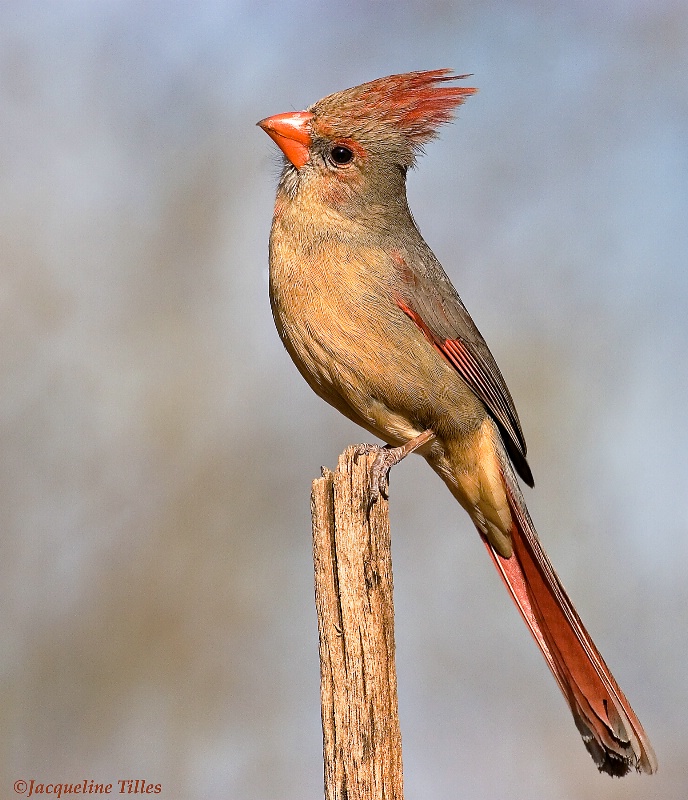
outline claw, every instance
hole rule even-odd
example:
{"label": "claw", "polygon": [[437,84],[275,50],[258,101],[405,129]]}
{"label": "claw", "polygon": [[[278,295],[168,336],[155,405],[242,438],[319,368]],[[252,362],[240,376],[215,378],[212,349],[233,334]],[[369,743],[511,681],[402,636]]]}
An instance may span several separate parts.
{"label": "claw", "polygon": [[360,455],[375,453],[376,455],[371,471],[371,483],[370,500],[367,508],[368,513],[381,496],[386,500],[388,499],[389,481],[389,470],[401,461],[408,455],[421,447],[434,438],[435,434],[428,429],[401,446],[395,447],[372,444],[362,444],[358,446],[354,459],[356,462]]}
{"label": "claw", "polygon": [[393,455],[394,450],[387,446],[379,448],[372,466],[371,473],[371,485],[370,508],[374,505],[381,496],[386,500],[390,497],[388,496],[389,486],[389,471],[395,463]]}
{"label": "claw", "polygon": [[389,484],[388,475],[389,470],[392,464],[386,465],[388,454],[392,451],[389,446],[383,446],[375,444],[359,444],[353,460],[357,462],[360,456],[375,453],[376,456],[371,469],[371,480],[370,495],[366,510],[368,515],[375,504],[381,496],[385,499],[388,499],[388,488]]}

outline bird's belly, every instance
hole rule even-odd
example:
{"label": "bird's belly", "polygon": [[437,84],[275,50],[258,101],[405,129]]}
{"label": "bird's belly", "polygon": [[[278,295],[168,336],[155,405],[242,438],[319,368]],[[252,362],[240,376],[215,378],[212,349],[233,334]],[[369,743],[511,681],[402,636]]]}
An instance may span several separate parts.
{"label": "bird's belly", "polygon": [[273,294],[273,310],[278,331],[296,366],[316,393],[348,417],[391,444],[403,443],[429,428],[439,436],[453,438],[477,429],[485,415],[484,407],[453,368],[419,332],[412,322],[390,301],[386,306],[368,291],[353,297],[350,284],[344,296],[332,289],[326,293],[309,291],[299,294],[297,285],[286,292],[277,290]]}

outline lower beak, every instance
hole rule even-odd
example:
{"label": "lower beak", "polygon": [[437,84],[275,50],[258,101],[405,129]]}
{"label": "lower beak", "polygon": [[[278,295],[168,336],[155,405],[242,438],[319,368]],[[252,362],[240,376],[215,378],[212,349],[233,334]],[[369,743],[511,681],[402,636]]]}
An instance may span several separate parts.
{"label": "lower beak", "polygon": [[257,123],[276,143],[290,162],[299,170],[309,159],[312,140],[310,129],[310,123],[314,115],[307,111],[276,114]]}

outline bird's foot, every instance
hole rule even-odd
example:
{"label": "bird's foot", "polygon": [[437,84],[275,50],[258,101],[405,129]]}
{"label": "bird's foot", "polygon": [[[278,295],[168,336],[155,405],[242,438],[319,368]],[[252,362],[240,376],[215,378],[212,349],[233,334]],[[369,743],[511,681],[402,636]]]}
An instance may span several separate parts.
{"label": "bird's foot", "polygon": [[362,444],[358,446],[358,451],[355,456],[356,461],[360,455],[375,453],[376,455],[371,471],[371,489],[369,507],[369,511],[382,495],[383,499],[388,499],[389,478],[389,470],[407,456],[421,447],[434,438],[435,434],[428,429],[401,446],[395,447],[370,444]]}
{"label": "bird's foot", "polygon": [[362,444],[357,446],[357,451],[354,457],[356,462],[361,455],[376,454],[371,470],[371,485],[368,512],[381,496],[388,500],[389,474],[390,468],[399,461],[395,459],[395,450],[401,448],[392,448],[388,445],[384,446],[373,444]]}

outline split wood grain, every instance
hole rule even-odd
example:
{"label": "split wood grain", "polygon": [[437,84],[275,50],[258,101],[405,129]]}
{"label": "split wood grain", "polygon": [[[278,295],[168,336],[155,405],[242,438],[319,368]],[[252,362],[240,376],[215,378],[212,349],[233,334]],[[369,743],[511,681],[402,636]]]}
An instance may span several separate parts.
{"label": "split wood grain", "polygon": [[388,502],[383,496],[370,507],[371,487],[370,475],[374,454],[358,455],[357,447],[350,447],[341,456],[335,473],[323,467],[323,477],[314,481],[311,499],[316,607],[318,615],[325,786],[325,800],[403,800],[401,737],[399,728],[394,633],[393,585]]}

